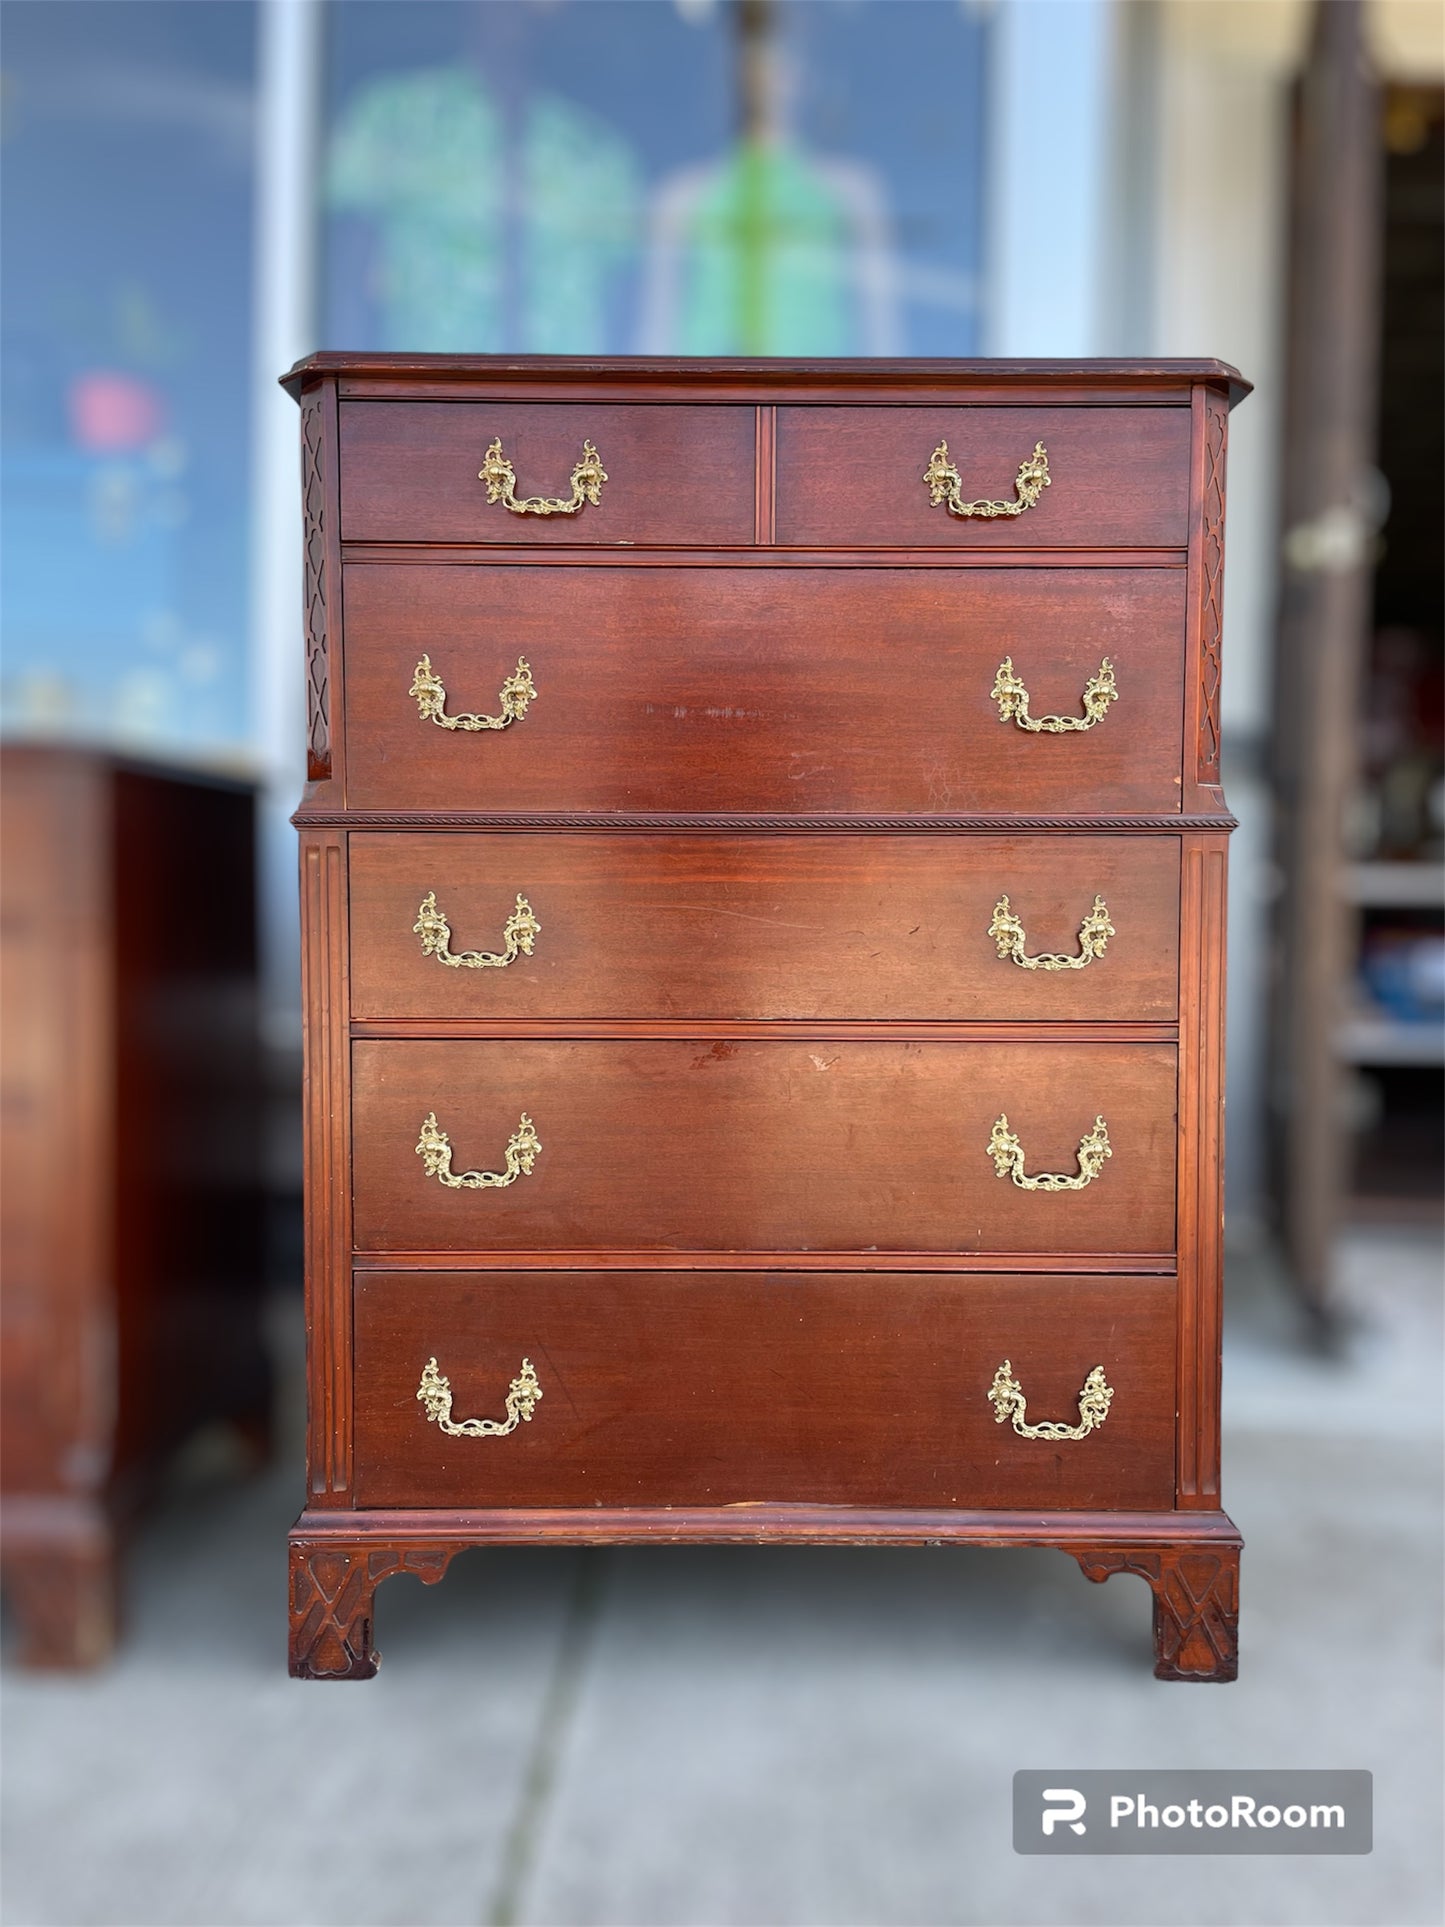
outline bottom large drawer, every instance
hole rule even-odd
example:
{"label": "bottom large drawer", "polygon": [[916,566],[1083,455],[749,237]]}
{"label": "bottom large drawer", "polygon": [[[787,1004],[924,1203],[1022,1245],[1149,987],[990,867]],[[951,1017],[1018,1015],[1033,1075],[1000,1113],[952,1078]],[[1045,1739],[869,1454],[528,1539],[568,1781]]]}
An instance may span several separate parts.
{"label": "bottom large drawer", "polygon": [[[1161,1509],[1174,1497],[1175,1288],[1173,1279],[911,1274],[448,1272],[361,1271],[355,1281],[355,1489],[361,1506],[671,1506],[804,1502],[892,1507]],[[1021,1434],[1042,1424],[1082,1432],[1078,1437]]]}

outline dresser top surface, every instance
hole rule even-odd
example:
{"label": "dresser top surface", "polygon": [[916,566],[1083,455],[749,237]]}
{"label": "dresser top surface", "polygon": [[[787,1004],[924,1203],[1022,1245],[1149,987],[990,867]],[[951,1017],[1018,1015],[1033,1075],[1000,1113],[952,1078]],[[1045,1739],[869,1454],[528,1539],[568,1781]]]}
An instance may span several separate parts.
{"label": "dresser top surface", "polygon": [[1175,391],[1202,383],[1226,391],[1232,408],[1253,388],[1234,366],[1216,359],[831,359],[457,355],[320,351],[298,361],[280,380],[297,397],[307,383],[323,377],[387,386],[542,384],[577,390],[597,382],[674,389],[682,384],[702,395],[712,391],[732,396],[836,393],[840,399],[871,391],[957,390],[1056,387],[1109,391]]}

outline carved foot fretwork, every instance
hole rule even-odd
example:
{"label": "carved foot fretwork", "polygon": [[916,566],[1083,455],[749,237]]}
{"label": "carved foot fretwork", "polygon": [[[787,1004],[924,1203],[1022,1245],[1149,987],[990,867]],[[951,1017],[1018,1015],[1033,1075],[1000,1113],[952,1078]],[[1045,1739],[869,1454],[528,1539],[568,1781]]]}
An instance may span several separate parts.
{"label": "carved foot fretwork", "polygon": [[397,1572],[413,1572],[429,1585],[442,1579],[452,1556],[453,1548],[425,1546],[394,1547],[293,1543],[290,1548],[290,1672],[293,1677],[309,1679],[365,1679],[375,1675],[381,1660],[373,1645],[373,1598],[378,1583]]}
{"label": "carved foot fretwork", "polygon": [[1226,1682],[1237,1678],[1239,1546],[1186,1543],[1167,1547],[1070,1547],[1087,1578],[1100,1583],[1119,1571],[1132,1572],[1146,1580],[1152,1590],[1156,1677],[1166,1680]]}

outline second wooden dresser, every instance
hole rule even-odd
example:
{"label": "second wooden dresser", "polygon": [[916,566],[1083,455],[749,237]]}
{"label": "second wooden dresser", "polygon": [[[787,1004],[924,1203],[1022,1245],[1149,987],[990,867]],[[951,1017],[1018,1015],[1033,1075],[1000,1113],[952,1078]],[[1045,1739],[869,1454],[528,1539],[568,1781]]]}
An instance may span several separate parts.
{"label": "second wooden dresser", "polygon": [[1217,782],[1225,425],[1246,385],[1222,363],[612,363],[319,355],[290,373],[302,418],[310,780],[300,811],[307,1040],[309,1492],[292,1537],[292,1671],[309,1678],[372,1674],[374,1587],[397,1570],[437,1579],[456,1550],[481,1543],[821,1542],[1058,1545],[1094,1579],[1131,1570],[1152,1587],[1160,1677],[1233,1678],[1239,1541],[1218,1489],[1221,1104],[1226,810]]}

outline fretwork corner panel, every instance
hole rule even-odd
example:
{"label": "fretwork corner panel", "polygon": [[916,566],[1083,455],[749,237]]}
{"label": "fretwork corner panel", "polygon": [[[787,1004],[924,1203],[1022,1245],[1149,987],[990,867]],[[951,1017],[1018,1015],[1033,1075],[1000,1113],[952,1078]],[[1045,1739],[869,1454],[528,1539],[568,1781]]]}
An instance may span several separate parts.
{"label": "fretwork corner panel", "polygon": [[1160,1678],[1233,1678],[1239,1536],[1219,1503],[1219,1367],[1226,810],[1219,787],[1220,620],[1227,416],[1248,385],[1221,362],[587,361],[321,354],[285,378],[301,406],[310,782],[300,807],[307,1101],[308,1505],[293,1531],[292,1672],[309,1679],[374,1673],[373,1591],[396,1570],[438,1580],[457,1549],[527,1543],[964,1544],[1057,1546],[1094,1578],[1130,1570],[1151,1585]]}

